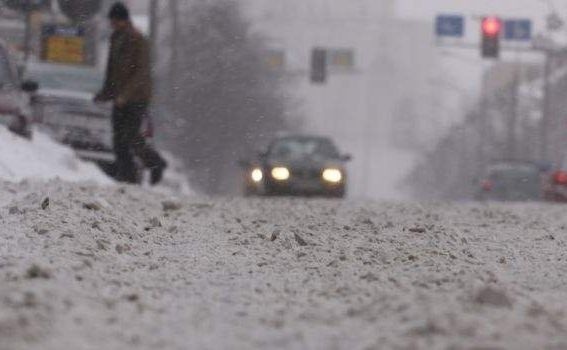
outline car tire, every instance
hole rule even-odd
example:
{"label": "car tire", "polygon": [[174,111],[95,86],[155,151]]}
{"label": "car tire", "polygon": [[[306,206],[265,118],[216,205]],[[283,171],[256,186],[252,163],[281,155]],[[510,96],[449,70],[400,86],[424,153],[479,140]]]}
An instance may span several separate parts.
{"label": "car tire", "polygon": [[343,188],[336,189],[331,192],[330,195],[331,198],[342,199],[344,199],[346,196],[346,190],[343,186]]}
{"label": "car tire", "polygon": [[245,184],[243,188],[243,195],[244,197],[248,197],[257,196],[258,194],[257,190],[252,186],[248,185],[250,184]]}

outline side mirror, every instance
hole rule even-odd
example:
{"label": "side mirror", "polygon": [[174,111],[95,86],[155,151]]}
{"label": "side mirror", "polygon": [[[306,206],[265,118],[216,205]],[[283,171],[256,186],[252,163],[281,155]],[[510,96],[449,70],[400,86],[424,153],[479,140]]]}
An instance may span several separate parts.
{"label": "side mirror", "polygon": [[21,86],[21,89],[26,92],[31,93],[35,92],[39,89],[39,85],[37,82],[33,81],[24,81]]}
{"label": "side mirror", "polygon": [[352,155],[348,154],[345,154],[340,157],[341,160],[347,162],[352,160],[353,159]]}

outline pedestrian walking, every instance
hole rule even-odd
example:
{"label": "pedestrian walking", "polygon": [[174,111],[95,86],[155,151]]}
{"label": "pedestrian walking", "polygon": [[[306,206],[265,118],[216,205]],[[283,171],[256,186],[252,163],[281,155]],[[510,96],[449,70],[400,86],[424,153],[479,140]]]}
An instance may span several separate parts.
{"label": "pedestrian walking", "polygon": [[140,131],[142,123],[148,116],[148,111],[152,96],[152,85],[150,51],[149,41],[132,25],[128,8],[122,2],[117,2],[111,8],[108,15],[113,31],[110,41],[110,48],[104,84],[101,91],[95,96],[95,102],[113,102],[112,118],[114,151],[116,158],[116,179],[121,182],[136,183],[138,179],[136,166],[134,157],[138,157],[146,168],[150,169],[151,173],[150,183],[154,185],[160,182],[167,164],[157,151],[147,144]]}

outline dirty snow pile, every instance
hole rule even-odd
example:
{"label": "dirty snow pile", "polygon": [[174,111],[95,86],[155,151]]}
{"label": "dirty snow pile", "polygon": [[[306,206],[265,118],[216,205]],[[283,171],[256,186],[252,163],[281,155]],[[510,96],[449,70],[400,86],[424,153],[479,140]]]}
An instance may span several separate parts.
{"label": "dirty snow pile", "polygon": [[71,149],[57,143],[45,134],[34,130],[33,140],[28,140],[15,135],[8,131],[4,126],[0,126],[0,179],[11,181],[20,181],[24,179],[41,180],[58,178],[69,181],[91,181],[101,184],[110,184],[111,180],[105,175],[93,164],[79,160]]}
{"label": "dirty snow pile", "polygon": [[133,187],[99,187],[53,181],[40,186],[29,182],[0,184],[0,195],[11,198],[10,203],[0,209],[0,350],[118,349],[514,349],[567,349],[567,218],[563,207],[540,205],[429,205],[289,199],[209,199],[196,197],[179,199]]}

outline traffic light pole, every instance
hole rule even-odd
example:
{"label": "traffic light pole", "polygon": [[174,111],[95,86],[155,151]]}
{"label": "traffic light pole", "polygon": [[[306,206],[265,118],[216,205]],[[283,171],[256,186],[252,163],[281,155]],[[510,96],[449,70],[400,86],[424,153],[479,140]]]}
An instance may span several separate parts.
{"label": "traffic light pole", "polygon": [[515,160],[518,154],[517,132],[519,120],[519,97],[521,81],[520,72],[520,67],[516,67],[515,70],[511,88],[511,101],[512,99],[510,117],[507,140],[507,147],[508,157]]}
{"label": "traffic light pole", "polygon": [[[477,152],[480,160],[479,162],[480,166],[478,177],[482,176],[488,163],[488,158],[486,150],[486,146],[489,142],[488,127],[488,103],[486,93],[484,90],[481,90],[480,105],[478,119],[478,124],[479,140]],[[485,67],[483,70],[483,83],[487,78],[487,71],[488,71]]]}
{"label": "traffic light pole", "polygon": [[179,73],[178,66],[179,68],[179,55],[180,35],[179,31],[180,27],[180,23],[179,4],[178,0],[169,0],[169,8],[171,20],[171,44],[170,42],[171,50],[171,54],[168,75],[169,84],[174,87],[171,91],[170,97],[171,101],[175,101],[177,97],[177,76]]}
{"label": "traffic light pole", "polygon": [[158,35],[158,23],[159,7],[158,0],[150,0],[149,13],[150,24],[149,33],[151,49],[152,63],[155,63],[156,59]]}

